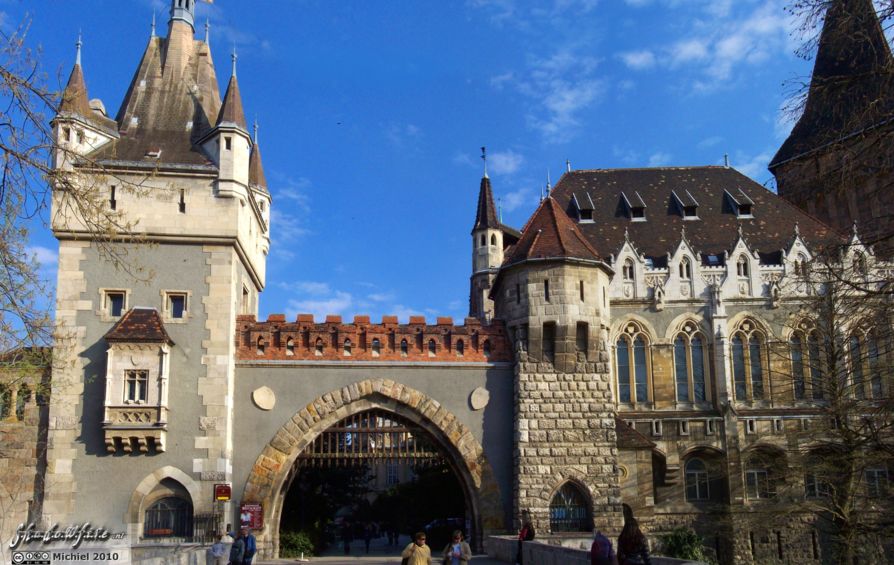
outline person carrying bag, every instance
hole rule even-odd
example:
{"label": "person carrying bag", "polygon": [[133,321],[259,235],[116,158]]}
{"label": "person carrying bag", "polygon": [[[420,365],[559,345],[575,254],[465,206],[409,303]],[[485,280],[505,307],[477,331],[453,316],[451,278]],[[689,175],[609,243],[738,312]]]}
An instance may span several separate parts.
{"label": "person carrying bag", "polygon": [[443,552],[443,565],[467,565],[471,558],[471,550],[469,544],[464,541],[462,533],[459,529],[453,532],[452,541],[448,543]]}

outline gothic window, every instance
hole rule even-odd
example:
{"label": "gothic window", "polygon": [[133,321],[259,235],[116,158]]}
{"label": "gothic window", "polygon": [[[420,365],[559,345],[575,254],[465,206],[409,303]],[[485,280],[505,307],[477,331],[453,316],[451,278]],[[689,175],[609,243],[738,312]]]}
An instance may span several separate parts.
{"label": "gothic window", "polygon": [[295,354],[294,353],[295,347],[293,338],[289,337],[287,340],[286,345],[286,354],[291,356]]}
{"label": "gothic window", "polygon": [[125,373],[125,403],[143,403],[147,402],[148,396],[148,371],[144,370],[127,370]]}
{"label": "gothic window", "polygon": [[851,381],[854,388],[854,396],[859,399],[863,399],[865,395],[863,368],[863,363],[862,346],[860,337],[856,335],[851,335],[849,342],[849,360],[851,368]]}
{"label": "gothic window", "polygon": [[688,461],[685,466],[686,501],[708,500],[710,498],[708,474],[706,465],[701,459],[693,458]]}
{"label": "gothic window", "polygon": [[401,356],[405,358],[408,354],[408,343],[406,339],[401,339],[403,340],[400,342],[400,346]]}
{"label": "gothic window", "polygon": [[345,339],[343,345],[343,355],[346,356],[351,356],[352,354],[352,343],[350,339]]}
{"label": "gothic window", "polygon": [[553,497],[550,504],[550,529],[552,533],[563,532],[590,532],[593,528],[586,496],[574,483],[566,482]]}
{"label": "gothic window", "polygon": [[650,345],[647,337],[637,323],[629,322],[616,342],[616,367],[618,379],[618,401],[627,403],[632,402],[641,403],[648,402],[649,372],[649,355]]}
{"label": "gothic window", "polygon": [[755,400],[762,400],[764,396],[764,367],[766,363],[766,338],[756,327],[754,321],[744,320],[734,332],[731,343],[735,397],[738,401]]}
{"label": "gothic window", "polygon": [[492,246],[496,246],[497,244],[497,240],[495,235],[491,235],[490,244]]}
{"label": "gothic window", "polygon": [[870,374],[870,388],[872,399],[881,399],[883,395],[883,389],[881,363],[881,358],[879,348],[879,343],[876,335],[872,332],[866,336],[868,361],[868,367]]}
{"label": "gothic window", "polygon": [[801,336],[796,332],[790,339],[793,382],[793,392],[794,400],[804,400],[806,393],[804,358],[803,344]]}
{"label": "gothic window", "polygon": [[705,340],[694,323],[687,322],[674,341],[674,360],[676,391],[676,399],[680,402],[703,402],[707,401],[706,368],[706,353]]}
{"label": "gothic window", "polygon": [[743,254],[739,256],[736,264],[737,270],[737,275],[740,277],[748,277],[749,273],[749,263],[747,257]]}
{"label": "gothic window", "polygon": [[679,271],[680,279],[687,281],[691,279],[691,263],[688,257],[683,257],[680,263],[679,267]]}
{"label": "gothic window", "polygon": [[634,265],[632,260],[628,258],[624,262],[622,269],[622,276],[624,281],[634,281]]}
{"label": "gothic window", "polygon": [[165,497],[153,504],[145,511],[144,530],[144,536],[148,538],[167,537],[187,537],[192,536],[193,524],[193,511],[192,504],[188,501],[178,497]]}
{"label": "gothic window", "polygon": [[381,343],[378,338],[374,338],[371,343],[372,357],[376,357],[380,356],[381,348]]}
{"label": "gothic window", "polygon": [[855,253],[853,261],[853,270],[855,275],[859,276],[863,276],[867,274],[867,269],[866,258],[864,254],[860,253]]}
{"label": "gothic window", "polygon": [[429,357],[434,357],[436,354],[436,343],[434,339],[430,339],[428,343],[428,353]]}
{"label": "gothic window", "polygon": [[318,356],[322,356],[323,354],[324,344],[322,338],[317,337],[315,344],[315,355]]}
{"label": "gothic window", "polygon": [[794,262],[794,271],[796,275],[803,277],[807,275],[807,260],[806,256],[802,254],[798,254],[798,255]]}
{"label": "gothic window", "polygon": [[27,385],[22,384],[17,391],[16,400],[16,418],[19,422],[24,420],[25,407],[31,399],[31,392]]}
{"label": "gothic window", "polygon": [[457,356],[460,357],[464,356],[464,344],[463,340],[458,340],[455,347]]}

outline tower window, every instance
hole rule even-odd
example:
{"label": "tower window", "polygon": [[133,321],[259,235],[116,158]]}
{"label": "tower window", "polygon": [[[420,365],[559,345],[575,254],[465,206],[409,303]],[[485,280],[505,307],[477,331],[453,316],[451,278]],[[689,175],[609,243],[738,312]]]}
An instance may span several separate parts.
{"label": "tower window", "polygon": [[428,342],[428,356],[433,358],[436,354],[437,349],[435,340],[431,338]]}
{"label": "tower window", "polygon": [[185,190],[184,189],[180,189],[179,200],[178,208],[180,213],[185,213],[186,211],[185,194]]}
{"label": "tower window", "polygon": [[104,300],[103,309],[106,314],[111,317],[120,317],[123,313],[126,303],[126,293],[123,291],[112,290],[104,292]]}
{"label": "tower window", "polygon": [[463,357],[464,355],[464,344],[463,340],[458,340],[456,346],[456,353],[458,357]]}
{"label": "tower window", "polygon": [[170,319],[182,319],[186,318],[187,312],[187,297],[186,293],[167,293],[166,296],[165,312]]}
{"label": "tower window", "polygon": [[286,344],[286,354],[292,356],[290,355],[294,355],[294,350],[295,346],[294,343],[294,339],[290,337],[287,341]]}
{"label": "tower window", "polygon": [[542,351],[544,360],[550,362],[554,362],[555,358],[556,326],[555,322],[548,322],[543,324],[542,333]]}
{"label": "tower window", "polygon": [[350,339],[345,339],[344,343],[343,344],[343,355],[346,356],[351,356],[352,354],[352,343]]}
{"label": "tower window", "polygon": [[497,244],[497,240],[495,235],[491,235],[490,244],[492,246],[496,246]]}
{"label": "tower window", "polygon": [[374,338],[371,343],[372,355],[374,357],[380,356],[381,348],[381,343],[378,338]]}
{"label": "tower window", "polygon": [[486,245],[486,236],[483,234],[481,234],[480,239],[480,246],[483,247]]}
{"label": "tower window", "polygon": [[408,343],[406,339],[402,339],[400,343],[400,348],[401,356],[403,357],[407,357],[408,353]]}
{"label": "tower window", "polygon": [[580,281],[579,282],[579,291],[580,301],[583,302],[585,301],[585,294],[584,281],[582,280]]}
{"label": "tower window", "polygon": [[250,294],[248,288],[245,286],[243,286],[242,293],[242,314],[249,314],[250,300]]}
{"label": "tower window", "polygon": [[322,356],[323,354],[324,344],[322,339],[318,337],[316,340],[315,345],[315,355],[318,356]]}
{"label": "tower window", "polygon": [[71,131],[70,127],[66,126],[62,128],[63,135],[63,139],[70,142],[71,140]]}
{"label": "tower window", "polygon": [[110,190],[110,198],[109,203],[111,211],[112,210],[116,210],[116,204],[117,206],[116,197],[116,187],[111,185]]}
{"label": "tower window", "polygon": [[545,278],[544,283],[544,299],[546,302],[550,302],[550,297],[549,280]]}
{"label": "tower window", "polygon": [[521,299],[521,297],[520,284],[516,284],[515,286],[516,292],[516,303],[520,305]]}
{"label": "tower window", "polygon": [[230,137],[225,137],[225,149],[227,150],[231,150],[232,148],[232,138]]}

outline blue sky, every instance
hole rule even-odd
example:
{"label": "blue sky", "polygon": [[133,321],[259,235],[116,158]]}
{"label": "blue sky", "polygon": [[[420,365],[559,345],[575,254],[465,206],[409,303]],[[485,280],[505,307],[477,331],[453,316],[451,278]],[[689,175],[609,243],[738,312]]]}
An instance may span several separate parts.
{"label": "blue sky", "polygon": [[[781,110],[792,89],[786,82],[808,77],[812,64],[793,55],[800,40],[781,0],[561,0],[533,3],[510,0],[346,2],[281,0],[220,0],[198,6],[198,36],[208,18],[214,59],[223,90],[228,79],[232,46],[239,52],[238,75],[248,120],[258,119],[267,179],[274,198],[273,241],[260,313],[296,313],[370,314],[375,321],[383,314],[463,317],[467,314],[471,251],[470,234],[481,173],[480,146],[488,146],[490,175],[507,224],[520,228],[536,206],[548,172],[555,183],[569,159],[573,169],[721,164],[728,152],[732,165],[762,184],[771,183],[766,164],[792,127]],[[167,33],[167,0],[135,0],[6,2],[0,2],[0,24],[9,27],[31,17],[30,43],[43,47],[42,60],[53,84],[64,83],[74,59],[74,43],[80,29],[83,35],[83,64],[90,97],[102,99],[112,115],[116,112],[148,39],[153,10],[158,13],[160,35]],[[34,225],[33,249],[52,275],[56,244],[44,227]]]}

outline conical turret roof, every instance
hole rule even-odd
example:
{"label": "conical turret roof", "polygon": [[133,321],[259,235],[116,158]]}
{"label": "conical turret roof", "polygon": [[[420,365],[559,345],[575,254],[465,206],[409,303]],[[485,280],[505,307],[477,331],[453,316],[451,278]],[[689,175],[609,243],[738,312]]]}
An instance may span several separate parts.
{"label": "conical turret roof", "polygon": [[90,107],[83,72],[80,64],[76,63],[73,68],[63,94],[59,109],[59,113],[69,113],[78,115],[87,118],[91,117],[93,112]]}
{"label": "conical turret roof", "polygon": [[481,180],[478,201],[476,217],[475,223],[472,229],[472,232],[483,229],[501,229],[494,202],[490,180],[486,175]]}
{"label": "conical turret roof", "polygon": [[521,239],[510,250],[504,264],[510,264],[530,259],[549,259],[568,258],[599,261],[603,260],[598,252],[587,240],[578,227],[568,216],[552,196],[548,196],[540,205],[522,231]]}
{"label": "conical turret roof", "polygon": [[820,38],[813,73],[803,114],[770,164],[771,169],[780,163],[894,118],[894,64],[890,48],[882,31],[872,0],[835,0],[828,8]]}
{"label": "conical turret roof", "polygon": [[257,142],[254,143],[250,156],[249,167],[249,185],[253,187],[258,187],[267,193],[267,183],[263,167],[260,148]]}
{"label": "conical turret roof", "polygon": [[220,126],[225,123],[233,124],[247,131],[247,126],[237,80],[234,72],[231,77],[228,85],[224,100],[222,104],[216,125]]}

